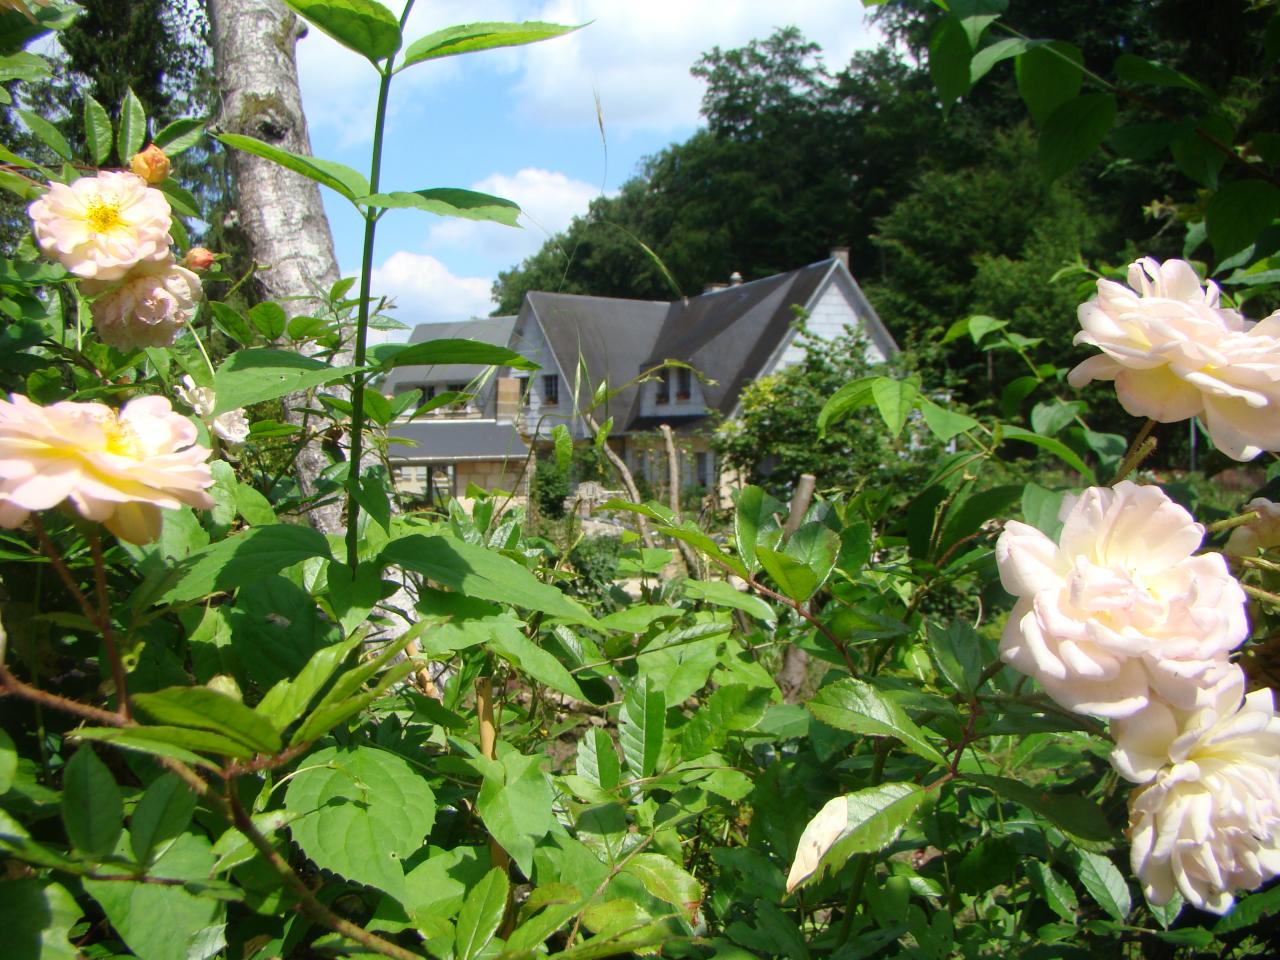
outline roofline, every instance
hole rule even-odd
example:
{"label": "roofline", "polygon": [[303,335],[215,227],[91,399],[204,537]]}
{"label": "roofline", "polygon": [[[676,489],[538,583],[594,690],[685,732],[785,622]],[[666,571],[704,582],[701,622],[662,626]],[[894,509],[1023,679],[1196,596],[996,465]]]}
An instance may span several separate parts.
{"label": "roofline", "polygon": [[445,463],[490,461],[503,464],[512,463],[523,463],[527,458],[527,454],[518,457],[504,457],[489,455],[463,455],[448,457],[404,457],[392,456],[389,452],[387,460],[398,465],[427,465]]}

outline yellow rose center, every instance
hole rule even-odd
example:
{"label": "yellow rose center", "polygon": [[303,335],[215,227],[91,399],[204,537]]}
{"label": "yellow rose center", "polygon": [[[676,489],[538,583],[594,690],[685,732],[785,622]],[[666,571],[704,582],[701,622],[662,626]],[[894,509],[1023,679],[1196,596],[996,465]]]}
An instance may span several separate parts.
{"label": "yellow rose center", "polygon": [[103,421],[102,425],[104,440],[104,451],[113,455],[137,459],[141,459],[142,455],[141,446],[136,432],[127,424],[121,422],[113,415],[111,418]]}
{"label": "yellow rose center", "polygon": [[88,202],[86,209],[86,219],[91,227],[96,233],[104,234],[127,226],[120,215],[119,201],[94,198]]}

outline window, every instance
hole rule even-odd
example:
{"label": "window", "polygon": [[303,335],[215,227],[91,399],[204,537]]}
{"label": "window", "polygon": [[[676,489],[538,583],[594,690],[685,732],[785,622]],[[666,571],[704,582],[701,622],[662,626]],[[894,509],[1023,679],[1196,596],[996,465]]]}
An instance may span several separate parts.
{"label": "window", "polygon": [[691,400],[692,371],[686,368],[677,368],[675,371],[676,395],[677,402]]}
{"label": "window", "polygon": [[531,392],[530,387],[531,381],[529,377],[525,376],[516,378],[518,382],[519,405],[526,408],[530,406],[531,400]]}
{"label": "window", "polygon": [[670,402],[671,394],[671,369],[665,368],[660,372],[658,380],[655,386],[655,404],[660,405],[665,405]]}
{"label": "window", "polygon": [[695,457],[695,469],[696,483],[708,490],[713,487],[712,466],[712,458],[710,452],[696,452]]}
{"label": "window", "polygon": [[553,406],[559,405],[559,377],[556,373],[542,376],[543,396],[544,405]]}

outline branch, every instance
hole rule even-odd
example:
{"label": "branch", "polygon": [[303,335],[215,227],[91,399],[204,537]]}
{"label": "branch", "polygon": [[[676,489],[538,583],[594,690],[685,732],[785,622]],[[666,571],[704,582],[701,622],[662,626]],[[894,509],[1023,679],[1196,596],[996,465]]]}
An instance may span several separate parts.
{"label": "branch", "polygon": [[[606,457],[617,472],[632,502],[639,506],[642,501],[633,476],[623,460],[609,446],[607,441],[600,444]],[[651,548],[656,546],[654,536],[644,516],[637,515],[639,530],[645,546]],[[583,411],[582,417],[597,439],[600,433],[600,428],[590,413]]]}
{"label": "branch", "polygon": [[[681,523],[680,496],[680,476],[679,463],[675,446],[673,432],[670,426],[664,423],[658,427],[664,441],[668,465],[669,505],[677,524]],[[700,567],[698,555],[691,545],[682,540],[676,540],[677,546],[684,562],[689,577],[694,580],[702,579],[700,575]]]}

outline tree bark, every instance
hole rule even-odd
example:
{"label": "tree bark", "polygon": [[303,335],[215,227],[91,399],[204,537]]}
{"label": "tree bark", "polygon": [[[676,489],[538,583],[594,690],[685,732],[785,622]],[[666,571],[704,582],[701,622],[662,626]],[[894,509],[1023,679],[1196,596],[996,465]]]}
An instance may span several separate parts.
{"label": "tree bark", "polygon": [[[664,423],[658,427],[663,438],[666,450],[668,469],[668,495],[669,505],[677,525],[682,522],[682,515],[680,503],[681,489],[680,467],[672,429],[669,425]],[[676,543],[690,579],[697,580],[703,579],[698,555],[691,545],[682,540],[677,540]]]}
{"label": "tree bark", "polygon": [[[296,62],[296,43],[304,24],[278,0],[206,0],[221,106],[216,126],[219,131],[252,136],[292,153],[312,154],[301,98]],[[231,149],[229,159],[236,190],[236,210],[253,262],[266,268],[255,275],[262,298],[278,301],[290,317],[313,312],[315,298],[323,298],[339,277],[332,236],[317,184],[270,161]],[[304,496],[314,494],[316,478],[329,462],[318,441],[306,445],[298,455],[294,472]],[[338,502],[313,508],[307,515],[311,525],[331,534],[342,530],[342,503]],[[287,420],[306,429],[305,396],[295,394],[284,399]]]}

